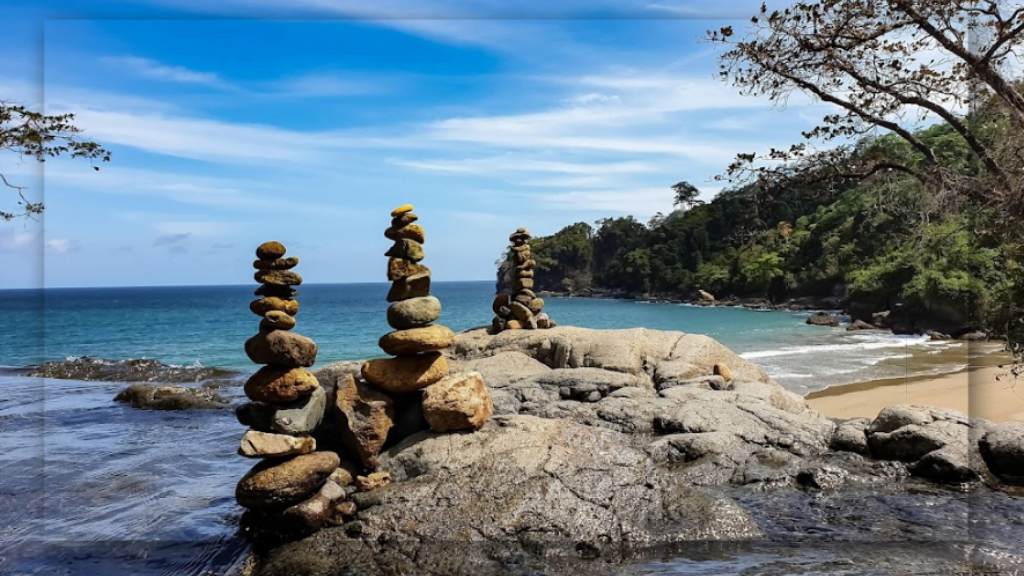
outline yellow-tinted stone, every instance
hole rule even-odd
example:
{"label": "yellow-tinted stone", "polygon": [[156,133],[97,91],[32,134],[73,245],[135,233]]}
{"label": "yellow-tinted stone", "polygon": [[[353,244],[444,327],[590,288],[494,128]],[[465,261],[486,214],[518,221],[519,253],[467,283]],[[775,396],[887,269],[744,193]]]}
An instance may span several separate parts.
{"label": "yellow-tinted stone", "polygon": [[260,330],[290,330],[296,326],[296,321],[294,317],[282,311],[273,310],[266,313],[264,318],[259,325]]}
{"label": "yellow-tinted stone", "polygon": [[281,258],[286,254],[286,249],[284,245],[276,241],[269,241],[260,245],[256,250],[256,255],[259,260],[272,260]]}
{"label": "yellow-tinted stone", "polygon": [[250,310],[255,314],[261,317],[265,316],[269,311],[280,311],[293,316],[296,315],[299,309],[299,302],[296,300],[273,297],[266,297],[261,299],[253,300],[249,306]]}
{"label": "yellow-tinted stone", "polygon": [[439,351],[455,345],[455,337],[453,332],[448,328],[442,325],[432,325],[426,327],[395,331],[382,336],[378,343],[381,349],[386,353],[392,355],[408,355],[426,352]]}
{"label": "yellow-tinted stone", "polygon": [[384,236],[391,240],[409,239],[421,243],[425,243],[425,234],[423,228],[415,223],[401,228],[390,227],[385,230]]}
{"label": "yellow-tinted stone", "polygon": [[447,360],[439,353],[435,352],[420,355],[370,360],[362,365],[361,374],[366,381],[387,392],[398,394],[413,392],[426,387],[442,379],[448,372]]}
{"label": "yellow-tinted stone", "polygon": [[391,213],[391,217],[394,218],[400,217],[402,215],[413,211],[414,207],[410,204],[406,204],[394,209]]}
{"label": "yellow-tinted stone", "polygon": [[244,393],[251,399],[258,402],[279,403],[285,403],[294,401],[312,394],[319,385],[315,376],[302,368],[294,368],[280,367],[271,365],[263,367],[250,377],[244,385]]}

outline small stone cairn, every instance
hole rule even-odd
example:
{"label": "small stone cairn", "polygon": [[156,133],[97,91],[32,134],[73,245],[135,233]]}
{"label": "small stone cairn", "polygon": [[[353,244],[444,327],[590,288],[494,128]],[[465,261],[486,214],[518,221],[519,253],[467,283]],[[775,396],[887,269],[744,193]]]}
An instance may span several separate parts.
{"label": "small stone cairn", "polygon": [[255,278],[261,285],[254,294],[261,297],[250,303],[250,310],[261,318],[259,332],[244,343],[246,354],[254,363],[264,365],[244,384],[244,392],[252,401],[235,411],[240,423],[250,427],[241,440],[238,453],[245,457],[262,459],[236,485],[236,501],[259,518],[272,520],[281,530],[298,531],[319,528],[328,509],[345,494],[338,484],[328,481],[339,467],[339,458],[334,452],[316,452],[317,444],[311,434],[322,420],[326,405],[326,395],[315,376],[305,369],[314,365],[318,349],[313,340],[291,331],[295,326],[299,303],[292,298],[298,293],[293,287],[302,283],[302,277],[290,270],[298,264],[298,257],[284,257],[286,249],[281,243],[271,241],[261,245],[256,249]]}
{"label": "small stone cairn", "polygon": [[556,323],[543,312],[544,300],[533,293],[535,262],[532,258],[529,245],[530,233],[524,228],[518,228],[510,237],[514,267],[513,294],[501,293],[496,296],[492,308],[496,315],[493,321],[494,332],[500,332],[504,330],[529,329],[546,329],[555,327]]}

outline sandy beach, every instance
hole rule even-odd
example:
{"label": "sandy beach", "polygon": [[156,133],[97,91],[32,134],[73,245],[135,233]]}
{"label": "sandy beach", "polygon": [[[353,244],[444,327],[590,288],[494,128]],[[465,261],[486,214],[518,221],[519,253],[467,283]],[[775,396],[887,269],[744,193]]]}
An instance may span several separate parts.
{"label": "sandy beach", "polygon": [[840,418],[875,417],[883,407],[896,404],[915,404],[949,408],[997,422],[1024,421],[1024,379],[1014,380],[1003,367],[1011,358],[1003,352],[972,358],[970,368],[947,374],[872,381],[829,388],[809,394],[805,399],[812,408],[828,416]]}

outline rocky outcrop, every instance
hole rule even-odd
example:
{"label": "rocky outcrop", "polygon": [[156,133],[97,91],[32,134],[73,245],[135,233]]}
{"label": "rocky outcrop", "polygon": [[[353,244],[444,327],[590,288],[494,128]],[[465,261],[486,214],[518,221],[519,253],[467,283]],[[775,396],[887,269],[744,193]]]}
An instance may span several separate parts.
{"label": "rocky outcrop", "polygon": [[[341,525],[276,548],[259,558],[257,575],[358,573],[367,575],[411,573],[441,576],[493,574],[589,574],[605,569],[586,560],[604,558],[606,554],[690,541],[728,540],[739,542],[792,528],[792,515],[821,510],[823,531],[839,522],[817,502],[863,492],[863,501],[853,507],[905,506],[881,494],[911,497],[932,485],[959,484],[956,492],[991,476],[982,465],[1013,479],[1023,458],[1019,452],[1020,429],[998,430],[988,423],[952,411],[913,406],[889,407],[875,418],[835,422],[808,408],[803,398],[782,388],[758,368],[707,337],[642,329],[605,331],[560,327],[543,331],[504,331],[495,335],[481,329],[459,334],[454,347],[445,351],[451,366],[483,374],[496,413],[473,434],[442,434],[425,430],[386,445],[377,462],[377,474],[358,477]],[[472,405],[471,385],[451,399],[447,393],[439,404]],[[473,542],[466,554],[450,555],[451,545]],[[434,403],[428,387],[422,410]],[[870,525],[862,533],[887,529]],[[892,507],[880,513],[900,514]]]}
{"label": "rocky outcrop", "polygon": [[982,455],[990,470],[1005,482],[1018,485],[1024,485],[1024,422],[1007,422],[993,427],[981,438],[979,445]]}
{"label": "rocky outcrop", "polygon": [[113,400],[128,403],[135,408],[157,410],[221,409],[231,408],[226,400],[213,389],[204,387],[160,386],[141,384],[133,384],[118,394]]}
{"label": "rocky outcrop", "polygon": [[835,315],[819,311],[807,318],[806,324],[816,326],[836,327],[839,326],[839,320]]}

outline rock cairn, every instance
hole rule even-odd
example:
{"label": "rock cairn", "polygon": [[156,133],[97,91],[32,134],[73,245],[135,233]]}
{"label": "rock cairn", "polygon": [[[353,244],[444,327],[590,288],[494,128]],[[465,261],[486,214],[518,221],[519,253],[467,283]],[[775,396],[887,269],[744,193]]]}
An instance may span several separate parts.
{"label": "rock cairn", "polygon": [[493,310],[496,315],[493,321],[494,332],[512,329],[542,329],[553,328],[556,324],[543,310],[545,301],[533,292],[535,262],[532,258],[529,241],[532,236],[525,228],[518,228],[510,237],[514,268],[513,294],[504,293],[498,294],[493,303]]}
{"label": "rock cairn", "polygon": [[244,392],[251,401],[236,411],[239,422],[250,427],[241,440],[238,453],[245,457],[262,459],[236,485],[237,502],[262,520],[271,520],[280,530],[303,531],[320,528],[335,502],[346,495],[340,485],[328,481],[339,467],[339,458],[334,452],[316,452],[317,444],[312,434],[323,418],[327,397],[315,376],[305,369],[314,365],[318,348],[313,340],[293,332],[300,303],[293,299],[297,292],[293,287],[301,284],[303,278],[291,270],[298,264],[298,257],[285,257],[286,249],[281,243],[271,241],[261,245],[256,249],[255,280],[261,284],[254,294],[261,297],[250,303],[250,310],[261,318],[258,333],[245,342],[245,351],[251,361],[264,365],[244,384]]}

